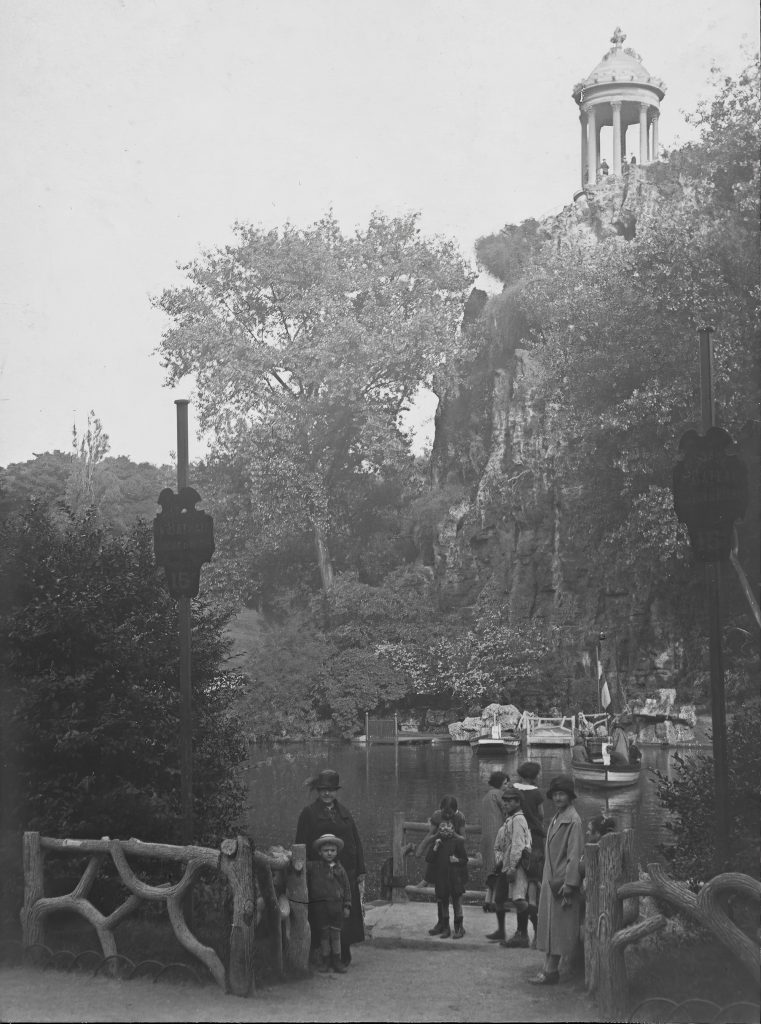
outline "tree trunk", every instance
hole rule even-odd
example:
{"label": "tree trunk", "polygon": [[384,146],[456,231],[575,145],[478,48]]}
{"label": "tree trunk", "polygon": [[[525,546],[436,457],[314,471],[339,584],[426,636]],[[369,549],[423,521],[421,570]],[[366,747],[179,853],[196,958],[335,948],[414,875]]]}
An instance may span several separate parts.
{"label": "tree trunk", "polygon": [[323,528],[315,521],[313,526],[316,554],[322,583],[323,629],[329,628],[330,617],[329,612],[329,597],[332,590],[334,581],[332,561]]}

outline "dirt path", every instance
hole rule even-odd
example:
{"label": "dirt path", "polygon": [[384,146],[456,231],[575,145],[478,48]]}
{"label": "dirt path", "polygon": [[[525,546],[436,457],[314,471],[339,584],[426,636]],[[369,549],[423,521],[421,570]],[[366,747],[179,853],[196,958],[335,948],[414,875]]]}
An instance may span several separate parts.
{"label": "dirt path", "polygon": [[579,983],[545,988],[530,986],[526,980],[537,970],[510,960],[510,953],[490,943],[479,949],[441,950],[375,948],[369,943],[359,948],[347,975],[316,975],[299,982],[290,982],[259,990],[249,1000],[225,995],[215,988],[137,980],[130,982],[25,967],[0,969],[0,1016],[3,1022],[217,1022],[361,1021],[588,1022],[599,1021]]}

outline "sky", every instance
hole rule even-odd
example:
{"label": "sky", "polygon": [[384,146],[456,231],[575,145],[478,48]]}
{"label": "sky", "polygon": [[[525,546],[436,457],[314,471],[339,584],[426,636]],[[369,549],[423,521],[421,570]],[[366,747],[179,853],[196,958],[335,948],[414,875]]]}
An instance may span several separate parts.
{"label": "sky", "polygon": [[[306,228],[331,208],[346,232],[365,226],[374,209],[393,215],[419,210],[423,234],[453,237],[471,261],[475,239],[511,223],[556,212],[571,201],[580,173],[578,110],[570,93],[606,53],[617,24],[652,74],[666,81],[659,140],[667,148],[695,137],[683,115],[708,95],[711,65],[735,75],[758,46],[757,0],[358,0],[0,0],[0,421],[0,467],[71,445],[73,423],[81,432],[92,409],[110,438],[112,454],[155,463],[169,462],[176,447],[175,398],[191,399],[190,460],[202,456],[205,444],[195,437],[191,383],[169,389],[156,350],[167,322],[150,300],[183,280],[179,266],[205,250],[229,243],[236,220],[274,229],[287,221]],[[432,428],[431,402],[421,404],[415,424],[421,444]]]}

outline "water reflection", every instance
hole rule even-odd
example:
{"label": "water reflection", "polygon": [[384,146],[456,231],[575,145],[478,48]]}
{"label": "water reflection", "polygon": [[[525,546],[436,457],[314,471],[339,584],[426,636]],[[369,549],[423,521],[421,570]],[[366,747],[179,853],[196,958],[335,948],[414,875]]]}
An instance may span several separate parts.
{"label": "water reflection", "polygon": [[[340,773],[342,788],[338,798],[351,809],[365,846],[370,894],[376,896],[380,866],[391,853],[393,812],[403,810],[408,820],[427,821],[444,794],[455,794],[468,823],[478,823],[478,808],[491,772],[500,768],[515,778],[518,764],[527,758],[527,751],[518,751],[501,760],[477,758],[467,745],[373,745],[369,747],[329,742],[317,742],[273,748],[255,747],[247,773],[249,792],[247,823],[249,833],[259,846],[292,842],[299,810],[312,799],[303,782],[318,769],[329,765]],[[618,791],[601,791],[578,784],[576,806],[584,821],[603,811],[615,817],[619,828],[635,829],[637,855],[642,864],[658,858],[657,844],[667,838],[665,813],[657,802],[655,786],[647,767],[657,768],[670,778],[672,771],[668,749],[643,748],[643,771],[637,785]],[[570,771],[571,751],[567,748],[532,748],[529,756],[543,766],[538,785],[544,792],[554,774]],[[544,807],[547,818],[554,812],[549,800]],[[422,869],[422,863],[411,862],[410,870]]]}

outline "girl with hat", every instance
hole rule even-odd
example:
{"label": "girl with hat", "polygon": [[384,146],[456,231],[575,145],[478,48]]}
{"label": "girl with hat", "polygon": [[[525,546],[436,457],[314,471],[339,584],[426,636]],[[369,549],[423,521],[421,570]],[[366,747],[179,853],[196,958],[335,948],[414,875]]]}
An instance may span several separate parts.
{"label": "girl with hat", "polygon": [[341,935],[344,919],[350,917],[352,897],[348,875],[337,859],[344,846],[343,841],[335,835],[326,832],[313,843],[313,852],[320,859],[307,862],[307,877],[310,915],[317,927],[323,963],[318,969],[325,974],[332,968],[337,973],[346,973],[346,969],[341,960]]}
{"label": "girl with hat", "polygon": [[584,847],[583,825],[579,816],[572,804],[576,797],[572,778],[567,775],[560,775],[552,779],[547,796],[552,799],[556,812],[548,828],[545,846],[545,860],[539,904],[537,947],[545,952],[544,969],[530,983],[544,985],[556,984],[559,979],[559,962],[562,955],[573,955],[577,947],[581,917],[581,863]]}
{"label": "girl with hat", "polygon": [[489,789],[482,799],[480,807],[481,841],[480,846],[486,883],[486,892],[483,907],[484,912],[492,912],[496,909],[494,903],[494,890],[497,879],[495,868],[494,845],[497,833],[504,823],[505,811],[502,794],[510,778],[504,771],[493,771],[488,779]]}
{"label": "girl with hat", "polygon": [[[338,860],[348,875],[352,895],[350,915],[344,918],[341,936],[341,960],[345,965],[351,962],[350,945],[364,941],[364,931],[360,887],[363,891],[366,871],[362,846],[355,822],[348,808],[337,800],[337,792],[340,788],[339,774],[331,769],[325,769],[305,781],[311,791],[316,791],[316,799],[302,810],[297,823],[295,842],[306,845],[308,853],[313,850],[313,844],[323,835],[330,834],[341,840],[344,846],[338,851]],[[312,930],[312,945],[314,950],[319,944],[318,928],[313,921],[314,914],[310,905],[310,923]]]}

